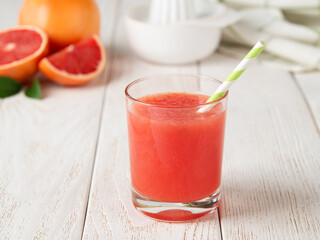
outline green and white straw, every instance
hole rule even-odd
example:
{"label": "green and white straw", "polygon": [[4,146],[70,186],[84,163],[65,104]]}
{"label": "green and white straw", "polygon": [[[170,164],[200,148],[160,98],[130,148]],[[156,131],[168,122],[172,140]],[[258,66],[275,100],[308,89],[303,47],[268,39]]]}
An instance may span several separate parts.
{"label": "green and white straw", "polygon": [[[231,86],[242,74],[247,68],[250,63],[262,52],[265,47],[265,45],[263,41],[258,41],[255,45],[235,68],[224,81],[217,89],[209,98],[205,103],[209,103],[219,99],[224,96]],[[198,110],[198,112],[205,112],[211,109],[214,105],[208,105],[204,107],[203,107]]]}

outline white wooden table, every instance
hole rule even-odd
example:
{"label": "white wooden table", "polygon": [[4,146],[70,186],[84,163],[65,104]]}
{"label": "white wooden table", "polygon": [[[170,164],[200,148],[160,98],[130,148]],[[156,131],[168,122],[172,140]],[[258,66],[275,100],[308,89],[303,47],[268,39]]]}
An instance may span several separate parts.
{"label": "white wooden table", "polygon": [[[223,79],[240,60],[217,54],[196,64],[175,67],[150,64],[135,57],[128,48],[123,31],[123,21],[121,16],[130,3],[135,5],[136,1],[99,0],[102,17],[101,35],[108,52],[108,67],[105,73],[88,85],[76,88],[66,88],[42,79],[44,100],[39,101],[26,98],[23,93],[0,101],[0,239],[176,239],[222,239],[226,240],[259,239],[320,239],[320,72],[314,72],[296,75],[264,67],[256,63],[247,70],[244,77],[233,88],[230,95],[226,135],[226,144],[223,170],[222,199],[219,211],[201,220],[179,224],[157,222],[145,218],[136,213],[130,203],[130,193],[127,174],[129,162],[128,155],[124,89],[129,82],[141,76],[159,73],[184,73],[203,74]],[[0,2],[0,28],[13,26],[17,23],[18,10],[22,0]]]}

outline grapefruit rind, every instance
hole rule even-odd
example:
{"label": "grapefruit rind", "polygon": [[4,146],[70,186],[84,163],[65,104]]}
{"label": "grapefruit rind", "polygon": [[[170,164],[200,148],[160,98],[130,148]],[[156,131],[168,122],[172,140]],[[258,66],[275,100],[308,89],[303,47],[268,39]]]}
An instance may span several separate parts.
{"label": "grapefruit rind", "polygon": [[14,61],[11,63],[0,65],[0,75],[10,77],[17,81],[21,83],[25,81],[37,72],[37,66],[39,61],[49,53],[48,44],[48,39],[47,34],[38,27],[30,26],[24,25],[26,26],[20,26],[0,31],[0,35],[6,32],[20,30],[30,30],[38,33],[41,37],[42,41],[40,47],[32,54],[22,59]]}
{"label": "grapefruit rind", "polygon": [[57,68],[51,63],[50,62],[47,57],[42,59],[39,63],[39,68],[41,72],[51,80],[57,83],[68,86],[75,86],[84,84],[89,82],[96,78],[104,69],[106,64],[107,59],[105,50],[103,44],[97,35],[93,35],[92,38],[94,38],[96,43],[99,47],[101,54],[101,59],[97,68],[95,71],[89,74],[72,74],[65,71]]}

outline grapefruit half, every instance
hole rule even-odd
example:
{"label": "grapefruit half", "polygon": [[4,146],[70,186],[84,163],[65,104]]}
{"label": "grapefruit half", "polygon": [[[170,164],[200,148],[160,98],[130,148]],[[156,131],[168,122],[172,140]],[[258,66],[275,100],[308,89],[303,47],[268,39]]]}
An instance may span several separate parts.
{"label": "grapefruit half", "polygon": [[68,86],[74,86],[81,85],[87,83],[91,81],[95,78],[102,72],[105,67],[106,63],[106,55],[105,50],[103,44],[97,35],[93,35],[92,37],[75,44],[72,44],[65,48],[49,56],[42,59],[39,64],[39,68],[43,74],[53,81],[60,84]]}
{"label": "grapefruit half", "polygon": [[37,68],[39,60],[45,56],[48,52],[48,38],[45,32],[40,29],[36,27],[30,26],[21,26],[0,31],[0,75],[10,77],[16,80],[21,83],[28,79],[30,77],[37,72]]}

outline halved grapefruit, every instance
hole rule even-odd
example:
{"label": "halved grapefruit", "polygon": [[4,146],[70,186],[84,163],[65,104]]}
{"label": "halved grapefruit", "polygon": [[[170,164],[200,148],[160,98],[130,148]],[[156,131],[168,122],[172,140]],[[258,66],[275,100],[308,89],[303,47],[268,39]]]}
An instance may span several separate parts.
{"label": "halved grapefruit", "polygon": [[20,26],[0,31],[0,75],[10,77],[22,83],[30,77],[37,72],[38,63],[40,59],[44,57],[48,52],[48,38],[45,32],[40,29],[36,27],[30,26]]}
{"label": "halved grapefruit", "polygon": [[72,44],[65,48],[49,56],[42,59],[39,64],[39,68],[43,74],[53,81],[63,85],[71,86],[75,86],[83,84],[89,82],[98,76],[103,70],[106,64],[106,55],[104,47],[101,41],[98,36],[94,35],[92,37],[75,44]]}

